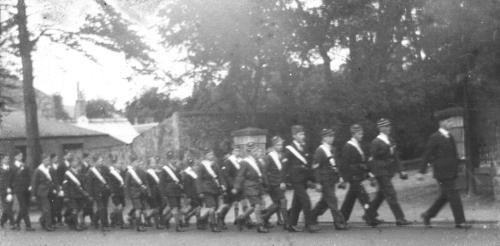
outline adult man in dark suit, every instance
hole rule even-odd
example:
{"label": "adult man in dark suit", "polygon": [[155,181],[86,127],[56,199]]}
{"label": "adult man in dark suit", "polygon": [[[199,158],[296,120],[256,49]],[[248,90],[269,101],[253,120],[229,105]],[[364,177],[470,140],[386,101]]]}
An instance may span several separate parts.
{"label": "adult man in dark suit", "polygon": [[23,162],[23,154],[21,151],[17,150],[15,154],[15,160],[14,164],[15,170],[15,174],[13,180],[13,191],[16,196],[18,203],[19,207],[19,211],[17,217],[15,221],[15,230],[20,230],[20,226],[21,220],[24,220],[26,231],[35,231],[31,226],[29,212],[31,193],[29,189],[30,188],[31,176],[32,173],[30,168]]}
{"label": "adult man in dark suit", "polygon": [[365,214],[364,218],[368,225],[375,226],[379,223],[376,219],[377,211],[383,201],[386,200],[396,219],[396,225],[403,226],[411,224],[411,222],[406,220],[403,212],[397,200],[396,192],[392,183],[392,179],[395,174],[399,172],[399,177],[404,180],[408,177],[401,169],[398,154],[394,140],[392,140],[390,136],[391,132],[391,122],[386,119],[380,119],[377,123],[380,133],[372,142],[370,148],[371,158],[371,162],[369,163],[371,172],[375,175],[379,188],[374,199],[370,204]]}
{"label": "adult man in dark suit", "polygon": [[300,212],[303,211],[305,220],[305,227],[310,232],[315,232],[319,231],[319,227],[314,223],[311,211],[311,204],[309,196],[307,192],[308,184],[313,178],[309,157],[305,145],[305,140],[306,138],[303,126],[299,125],[293,125],[291,129],[293,140],[291,144],[286,146],[285,150],[285,154],[287,161],[285,165],[287,179],[291,185],[294,192],[291,207],[289,211],[288,231],[293,232],[302,231],[297,227],[297,224]]}
{"label": "adult man in dark suit", "polygon": [[240,168],[236,177],[232,191],[235,196],[240,190],[252,206],[237,218],[237,223],[240,230],[242,230],[244,224],[253,212],[255,215],[257,226],[257,232],[262,233],[266,233],[270,231],[263,225],[262,218],[262,211],[264,203],[263,201],[264,187],[267,183],[266,177],[262,169],[262,165],[259,161],[259,151],[257,147],[254,143],[248,143],[246,147],[250,154],[240,162]]}
{"label": "adult man in dark suit", "polygon": [[455,141],[453,137],[449,132],[452,121],[453,111],[445,111],[436,112],[435,116],[439,121],[439,127],[438,131],[431,135],[427,144],[423,157],[423,161],[420,171],[419,180],[423,179],[422,174],[426,173],[428,164],[432,165],[434,173],[434,178],[437,180],[440,187],[440,195],[430,208],[425,212],[421,216],[426,226],[430,226],[430,220],[435,217],[447,202],[449,201],[455,221],[456,228],[468,229],[472,226],[466,223],[462,202],[456,186],[456,181],[458,174],[458,169],[459,159]]}
{"label": "adult man in dark suit", "polygon": [[336,189],[336,185],[340,180],[337,167],[335,151],[332,146],[334,139],[334,131],[330,129],[323,129],[321,132],[322,142],[315,152],[313,162],[313,169],[315,177],[316,186],[316,190],[321,193],[321,197],[315,206],[312,211],[314,222],[317,223],[317,218],[321,215],[328,209],[330,209],[333,218],[335,230],[343,230],[347,229],[345,219],[338,209],[338,203],[335,191]]}
{"label": "adult man in dark suit", "polygon": [[95,155],[93,158],[94,165],[90,167],[88,172],[86,181],[87,183],[87,188],[90,195],[95,203],[97,210],[94,216],[94,226],[100,227],[101,231],[109,231],[108,209],[109,199],[111,192],[108,182],[110,171],[109,167],[105,165],[103,157],[99,155]]}
{"label": "adult man in dark suit", "polygon": [[362,127],[358,124],[355,124],[350,127],[352,137],[344,146],[342,150],[340,165],[339,169],[345,181],[349,183],[349,189],[346,194],[345,198],[340,210],[346,221],[348,221],[357,198],[365,212],[369,205],[369,197],[364,187],[361,182],[367,178],[369,173],[367,164],[368,154],[362,143],[363,133]]}
{"label": "adult man in dark suit", "polygon": [[271,139],[272,145],[270,150],[264,159],[264,171],[268,181],[268,185],[267,190],[270,197],[272,201],[271,205],[264,210],[266,211],[263,216],[264,225],[269,225],[269,218],[275,213],[279,213],[283,219],[284,224],[284,229],[288,229],[288,225],[287,212],[287,201],[285,195],[286,188],[285,179],[285,174],[284,170],[282,148],[283,150],[283,140],[280,136],[276,136]]}
{"label": "adult man in dark suit", "polygon": [[31,185],[33,194],[37,198],[42,214],[39,220],[41,227],[47,231],[54,231],[55,229],[52,223],[51,204],[49,196],[50,196],[56,193],[56,184],[55,184],[49,169],[50,169],[51,161],[50,155],[44,154],[42,162],[34,172],[32,179]]}
{"label": "adult man in dark suit", "polygon": [[14,223],[13,200],[13,196],[12,183],[14,175],[14,169],[10,165],[10,159],[9,155],[2,154],[0,153],[1,162],[0,165],[0,197],[2,212],[0,220],[0,226],[3,228],[6,222],[9,221],[10,225],[14,228]]}

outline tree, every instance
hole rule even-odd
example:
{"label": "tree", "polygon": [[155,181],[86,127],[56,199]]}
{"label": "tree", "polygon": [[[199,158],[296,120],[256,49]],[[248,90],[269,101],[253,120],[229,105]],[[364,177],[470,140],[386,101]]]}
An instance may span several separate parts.
{"label": "tree", "polygon": [[156,122],[160,122],[165,119],[172,115],[171,114],[180,109],[180,102],[170,99],[169,94],[160,93],[156,87],[148,90],[139,96],[127,103],[125,111],[126,116],[130,122],[135,122],[136,120],[140,123],[144,123],[147,119],[152,119]]}
{"label": "tree", "polygon": [[87,102],[86,107],[86,115],[89,119],[96,118],[109,118],[113,116],[117,111],[115,108],[114,104],[106,100],[102,99],[95,99]]}

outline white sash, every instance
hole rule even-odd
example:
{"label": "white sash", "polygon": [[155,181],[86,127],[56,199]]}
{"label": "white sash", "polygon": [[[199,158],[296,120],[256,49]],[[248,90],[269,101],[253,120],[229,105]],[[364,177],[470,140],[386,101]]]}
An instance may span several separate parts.
{"label": "white sash", "polygon": [[319,146],[323,151],[330,162],[330,165],[332,165],[332,167],[336,167],[337,165],[337,163],[335,163],[335,158],[333,158],[332,152],[330,148],[330,146],[327,146],[323,144]]}
{"label": "white sash", "polygon": [[153,169],[148,169],[147,172],[155,181],[158,185],[160,181],[159,178],[156,173]]}
{"label": "white sash", "polygon": [[347,143],[353,146],[358,152],[361,156],[363,161],[364,159],[365,161],[365,155],[360,146],[359,147],[359,143],[353,139],[352,139],[347,142]]}
{"label": "white sash", "polygon": [[133,168],[134,167],[128,166],[127,169],[128,172],[137,183],[137,184],[142,185],[143,185],[143,183],[141,179],[139,178],[136,172]]}
{"label": "white sash", "polygon": [[97,167],[91,167],[90,169],[91,171],[100,181],[102,183],[105,185],[107,184],[106,180],[104,178],[101,174],[96,168]]}
{"label": "white sash", "polygon": [[52,178],[49,172],[48,168],[47,168],[42,164],[40,164],[38,168],[46,177],[48,179],[51,181],[52,181]]}
{"label": "white sash", "polygon": [[287,149],[295,156],[305,165],[307,165],[307,162],[304,156],[301,155],[295,148],[290,145],[286,146],[286,148]]}
{"label": "white sash", "polygon": [[119,181],[121,185],[124,185],[124,181],[122,177],[119,173],[114,167],[110,167],[110,173]]}
{"label": "white sash", "polygon": [[70,163],[66,160],[65,159],[64,163],[66,167],[70,167]]}
{"label": "white sash", "polygon": [[17,168],[21,168],[23,163],[19,161],[16,160],[15,163],[14,163]]}
{"label": "white sash", "polygon": [[79,187],[81,187],[81,184],[77,177],[70,171],[69,170],[65,172],[65,175],[75,184]]}
{"label": "white sash", "polygon": [[197,179],[198,177],[198,176],[194,170],[193,171],[192,167],[189,167],[184,170],[186,174],[187,174],[193,178],[193,179]]}
{"label": "white sash", "polygon": [[228,160],[232,163],[234,167],[238,170],[240,169],[240,164],[236,157],[234,155],[230,155],[228,158]]}
{"label": "white sash", "polygon": [[245,158],[245,161],[249,163],[252,168],[256,171],[259,177],[262,177],[262,174],[260,169],[256,161],[253,157],[249,157]]}
{"label": "white sash", "polygon": [[269,153],[269,155],[272,159],[276,166],[277,166],[278,170],[281,170],[282,168],[282,164],[280,160],[277,152],[275,151],[273,151]]}
{"label": "white sash", "polygon": [[209,174],[211,176],[215,179],[217,179],[217,176],[211,167],[212,163],[210,161],[204,160],[202,161],[201,162],[201,163],[205,168]]}
{"label": "white sash", "polygon": [[176,174],[172,171],[170,167],[166,166],[161,167],[166,171],[169,176],[177,183],[179,183],[179,180]]}

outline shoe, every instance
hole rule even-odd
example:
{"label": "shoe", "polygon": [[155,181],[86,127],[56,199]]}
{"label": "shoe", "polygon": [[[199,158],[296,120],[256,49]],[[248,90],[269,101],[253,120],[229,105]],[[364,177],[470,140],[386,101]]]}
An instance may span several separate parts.
{"label": "shoe", "polygon": [[375,227],[380,224],[380,221],[375,218],[370,218],[366,215],[363,215],[362,219],[365,221],[368,226]]}
{"label": "shoe", "polygon": [[301,232],[304,230],[296,226],[290,225],[289,224],[286,228],[287,231],[290,232]]}
{"label": "shoe", "polygon": [[176,232],[183,232],[186,230],[181,226],[183,225],[177,225],[175,229]]}
{"label": "shoe", "polygon": [[245,223],[244,219],[238,218],[236,220],[236,224],[239,231],[243,231],[244,227],[244,223]]}
{"label": "shoe", "polygon": [[268,233],[269,231],[270,230],[263,225],[259,225],[258,227],[257,225],[257,232],[260,233]]}
{"label": "shoe", "polygon": [[460,229],[468,229],[472,228],[472,225],[468,224],[464,222],[464,223],[457,224],[456,223],[455,228]]}
{"label": "shoe", "polygon": [[24,229],[28,232],[34,232],[35,230],[35,229],[31,227],[27,227]]}
{"label": "shoe", "polygon": [[422,218],[423,222],[423,224],[427,227],[431,227],[431,224],[430,219],[427,215],[426,213],[423,213],[419,216]]}
{"label": "shoe", "polygon": [[106,232],[111,231],[111,228],[108,226],[102,226],[100,230],[103,232]]}
{"label": "shoe", "polygon": [[49,231],[50,232],[55,231],[55,228],[52,226],[45,226],[44,229],[45,231]]}
{"label": "shoe", "polygon": [[281,226],[285,224],[283,220],[278,220],[277,223],[278,226]]}
{"label": "shoe", "polygon": [[334,224],[334,228],[337,230],[347,230],[348,228],[347,224],[343,223],[341,224]]}
{"label": "shoe", "polygon": [[136,231],[140,232],[144,232],[147,230],[143,227],[145,226],[140,225],[136,227]]}
{"label": "shoe", "polygon": [[20,226],[21,225],[13,225],[11,228],[11,230],[18,231],[21,229]]}
{"label": "shoe", "polygon": [[317,225],[308,225],[310,226],[306,226],[306,230],[311,233],[314,233],[320,231],[320,227]]}
{"label": "shoe", "polygon": [[268,229],[270,229],[274,227],[269,221],[264,221],[263,224],[264,227]]}
{"label": "shoe", "polygon": [[413,223],[405,219],[403,219],[401,220],[396,221],[396,225],[399,226],[405,226],[410,225]]}

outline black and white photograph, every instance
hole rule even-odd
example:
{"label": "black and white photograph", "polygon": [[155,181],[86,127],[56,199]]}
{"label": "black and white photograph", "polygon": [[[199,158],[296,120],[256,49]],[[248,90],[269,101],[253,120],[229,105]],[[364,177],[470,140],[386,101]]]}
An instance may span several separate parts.
{"label": "black and white photograph", "polygon": [[337,246],[446,245],[500,246],[500,0],[0,0],[0,246],[67,246],[102,245],[132,246],[143,245],[220,246],[259,245],[268,246],[323,245]]}

